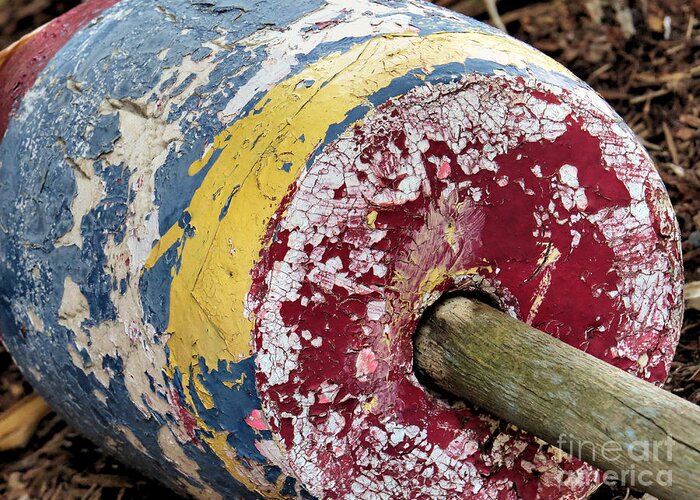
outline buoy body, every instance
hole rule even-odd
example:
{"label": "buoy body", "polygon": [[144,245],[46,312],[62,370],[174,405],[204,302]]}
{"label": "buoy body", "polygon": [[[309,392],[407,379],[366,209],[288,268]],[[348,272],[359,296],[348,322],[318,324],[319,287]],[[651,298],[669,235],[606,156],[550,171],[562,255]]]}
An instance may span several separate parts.
{"label": "buoy body", "polygon": [[533,438],[464,405],[445,402],[419,385],[412,370],[412,335],[423,311],[443,293],[465,289],[487,294],[506,311],[578,348],[655,383],[665,379],[680,329],[681,270],[678,232],[671,206],[651,160],[631,132],[595,92],[551,59],[487,26],[423,2],[299,0],[295,1],[209,2],[102,1],[63,19],[52,54],[38,61],[13,52],[0,71],[20,91],[0,97],[6,128],[0,147],[0,326],[4,341],[27,377],[66,418],[127,462],[181,490],[208,498],[279,496],[365,498],[581,498],[601,481],[601,471],[542,446]]}

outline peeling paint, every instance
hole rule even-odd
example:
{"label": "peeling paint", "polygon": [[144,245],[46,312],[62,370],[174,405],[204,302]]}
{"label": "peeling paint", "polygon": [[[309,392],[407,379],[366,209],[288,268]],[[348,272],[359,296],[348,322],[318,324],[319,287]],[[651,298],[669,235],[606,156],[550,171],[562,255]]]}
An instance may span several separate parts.
{"label": "peeling paint", "polygon": [[[514,432],[499,434],[492,448],[484,447],[493,434],[488,425],[478,425],[474,410],[447,408],[419,388],[412,371],[411,336],[421,312],[444,291],[457,288],[483,291],[501,300],[504,308],[570,343],[634,372],[621,354],[621,347],[654,340],[675,342],[659,334],[659,327],[678,329],[677,303],[655,302],[645,325],[637,323],[644,301],[617,299],[632,290],[616,273],[627,263],[666,277],[655,283],[666,297],[676,296],[678,261],[660,265],[658,258],[678,258],[675,245],[636,255],[634,260],[604,239],[599,217],[613,206],[618,218],[640,212],[619,179],[627,165],[640,165],[636,143],[629,137],[630,155],[624,163],[604,153],[615,137],[590,135],[578,124],[589,123],[591,129],[608,130],[616,121],[587,107],[579,97],[558,87],[517,77],[471,75],[456,83],[440,83],[416,89],[386,103],[327,147],[296,185],[276,224],[274,242],[258,265],[265,277],[253,291],[260,391],[274,431],[287,450],[289,464],[314,495],[322,497],[339,492],[352,496],[409,497],[420,491],[437,498],[464,494],[464,483],[471,484],[485,499],[516,490],[522,496],[581,498],[599,476],[597,471],[570,457],[564,460],[539,451],[540,445]],[[485,146],[490,144],[487,168],[464,164],[447,178],[439,174],[438,154],[453,159]],[[331,380],[340,384],[341,412],[320,402],[317,387]],[[544,103],[554,105],[565,126],[555,123],[551,131],[520,125],[523,114],[547,126]],[[288,343],[301,330],[309,333],[302,338],[323,337],[326,348],[320,352],[296,340],[292,351]],[[586,171],[572,166],[576,147],[589,141]],[[591,200],[584,207],[567,204],[572,189],[587,189]],[[381,262],[390,270],[382,281],[368,269]],[[429,429],[433,436],[403,434],[404,428]],[[599,295],[596,286],[619,288],[617,296]],[[620,339],[615,333],[635,328],[636,338]],[[342,433],[328,427],[331,416],[344,424]],[[496,120],[480,110],[508,110]],[[573,297],[567,292],[583,280],[597,286],[583,285]],[[372,304],[383,303],[390,314],[376,314]],[[638,230],[639,238],[653,244],[659,240]],[[612,176],[591,186],[590,175]],[[409,184],[394,181],[398,176],[417,179]],[[503,175],[520,182],[497,183]],[[538,207],[546,203],[549,211],[540,217]],[[653,229],[648,216],[639,228]],[[349,262],[371,263],[349,269]],[[650,288],[637,284],[635,295]],[[645,159],[647,177],[654,167]],[[402,480],[383,483],[385,476]],[[364,223],[373,211],[373,225]],[[576,242],[570,228],[578,228]],[[440,432],[430,426],[440,421]],[[460,454],[466,445],[472,453]]]}
{"label": "peeling paint", "polygon": [[[0,95],[0,129],[9,122],[0,149],[0,319],[5,342],[29,377],[64,415],[124,459],[179,490],[205,498],[313,497],[374,498],[396,497],[581,498],[601,479],[600,472],[462,404],[448,405],[424,389],[413,376],[411,335],[422,312],[445,291],[478,290],[495,298],[505,310],[581,349],[655,383],[665,378],[680,327],[680,266],[677,229],[665,192],[648,156],[604,101],[556,62],[495,30],[427,3],[407,1],[300,0],[283,5],[260,0],[243,9],[221,2],[121,0],[84,6],[48,50],[46,65],[31,66],[19,93]],[[25,42],[29,48],[53,33],[55,25]],[[20,46],[7,59],[26,57]]]}

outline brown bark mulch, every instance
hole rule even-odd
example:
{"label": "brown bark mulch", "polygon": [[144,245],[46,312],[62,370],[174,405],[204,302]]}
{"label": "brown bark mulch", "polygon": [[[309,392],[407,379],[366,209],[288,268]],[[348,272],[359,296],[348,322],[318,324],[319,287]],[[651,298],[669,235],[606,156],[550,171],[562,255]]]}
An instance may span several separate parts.
{"label": "brown bark mulch", "polygon": [[[675,207],[682,233],[686,282],[700,282],[700,0],[554,0],[542,2],[502,0],[497,3],[501,20],[511,34],[552,56],[590,84],[606,98],[638,135],[653,157]],[[0,455],[0,499],[84,499],[173,498],[172,494],[106,455],[53,414],[43,420],[33,439],[25,449]],[[686,312],[681,340],[665,388],[696,404],[700,404],[700,311],[692,309]],[[19,37],[77,4],[78,0],[0,0],[0,50]],[[7,353],[0,346],[0,412],[31,391]],[[484,0],[434,0],[439,4],[488,21]],[[620,487],[600,489],[594,497],[598,500],[638,498],[642,495]]]}

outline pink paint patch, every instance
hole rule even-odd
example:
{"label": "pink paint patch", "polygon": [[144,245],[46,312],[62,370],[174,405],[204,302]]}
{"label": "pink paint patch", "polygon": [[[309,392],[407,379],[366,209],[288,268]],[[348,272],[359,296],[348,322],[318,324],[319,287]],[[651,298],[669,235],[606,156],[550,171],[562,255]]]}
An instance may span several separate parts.
{"label": "pink paint patch", "polygon": [[374,373],[377,370],[378,364],[375,353],[369,347],[361,350],[356,359],[356,376],[359,378],[363,378]]}
{"label": "pink paint patch", "polygon": [[445,179],[449,177],[451,173],[451,167],[450,162],[445,160],[440,165],[437,174],[438,179],[442,179],[441,180]]}
{"label": "pink paint patch", "polygon": [[252,428],[259,431],[267,430],[268,428],[263,415],[261,411],[256,409],[252,411],[250,415],[244,421]]}
{"label": "pink paint patch", "polygon": [[315,23],[316,28],[320,29],[320,30],[337,25],[341,21],[335,20],[330,20],[328,21],[320,21]]}

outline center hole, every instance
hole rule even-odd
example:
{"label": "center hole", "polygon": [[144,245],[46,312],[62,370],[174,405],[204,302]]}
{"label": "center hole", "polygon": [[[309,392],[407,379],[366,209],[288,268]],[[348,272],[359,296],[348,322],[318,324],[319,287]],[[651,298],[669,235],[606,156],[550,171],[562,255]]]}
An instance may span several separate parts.
{"label": "center hole", "polygon": [[430,374],[426,373],[417,363],[418,355],[416,349],[416,340],[422,327],[427,324],[434,315],[436,310],[445,306],[445,302],[454,297],[461,297],[481,302],[501,311],[502,309],[501,305],[496,297],[488,293],[477,290],[463,291],[448,292],[444,294],[433,304],[424,311],[417,325],[416,330],[413,335],[413,370],[416,377],[423,388],[430,394],[444,404],[452,408],[472,407],[470,403],[466,402],[460,398],[451,394],[437,384]]}

